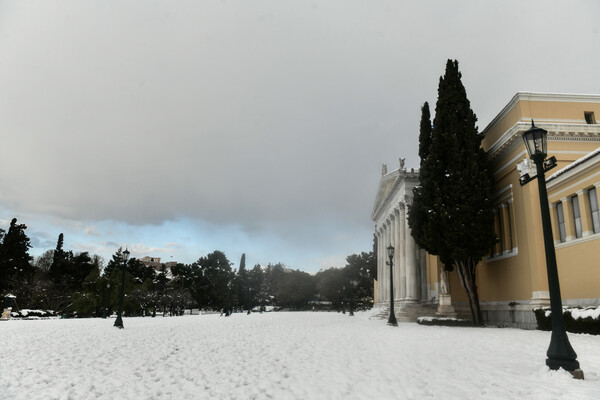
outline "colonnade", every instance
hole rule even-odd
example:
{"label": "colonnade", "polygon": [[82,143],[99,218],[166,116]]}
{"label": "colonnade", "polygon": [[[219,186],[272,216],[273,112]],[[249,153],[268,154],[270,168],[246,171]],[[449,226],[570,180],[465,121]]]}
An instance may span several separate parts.
{"label": "colonnade", "polygon": [[377,282],[378,288],[376,302],[381,303],[390,302],[390,287],[389,258],[387,254],[387,247],[391,244],[395,249],[393,261],[394,300],[409,303],[419,302],[420,298],[421,275],[418,266],[420,261],[419,250],[412,236],[408,223],[406,203],[402,202],[391,208],[391,213],[384,219],[382,223],[376,226],[377,246]]}

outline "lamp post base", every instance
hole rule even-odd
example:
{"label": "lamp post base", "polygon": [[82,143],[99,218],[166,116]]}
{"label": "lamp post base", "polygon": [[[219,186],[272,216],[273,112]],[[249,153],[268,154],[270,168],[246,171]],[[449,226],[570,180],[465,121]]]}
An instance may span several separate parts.
{"label": "lamp post base", "polygon": [[118,316],[116,320],[115,319],[114,327],[116,327],[120,329],[122,329],[124,328],[123,323],[121,316]]}
{"label": "lamp post base", "polygon": [[581,371],[581,375],[583,376],[583,372],[580,368],[580,363],[576,360],[572,360],[556,359],[546,358],[546,364],[549,368],[553,370],[557,370],[561,368],[575,375],[573,371]]}
{"label": "lamp post base", "polygon": [[388,324],[390,326],[398,326],[398,324],[394,314],[390,314],[387,325]]}
{"label": "lamp post base", "polygon": [[573,379],[585,380],[584,379],[584,374],[582,370],[580,369],[576,369],[572,371],[567,371],[572,375]]}

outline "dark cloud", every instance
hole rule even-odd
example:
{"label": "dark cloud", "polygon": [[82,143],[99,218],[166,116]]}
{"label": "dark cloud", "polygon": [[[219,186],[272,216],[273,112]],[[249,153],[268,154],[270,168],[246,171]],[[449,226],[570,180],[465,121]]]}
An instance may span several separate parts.
{"label": "dark cloud", "polygon": [[0,207],[52,215],[73,220],[116,220],[141,225],[186,217],[214,224],[236,224],[248,232],[270,231],[305,245],[326,246],[337,233],[354,230],[364,236],[373,228],[369,218],[382,161],[395,168],[399,157],[406,157],[408,167],[417,167],[417,133],[420,108],[426,99],[434,108],[438,79],[448,58],[459,59],[469,97],[482,127],[520,90],[599,93],[600,56],[592,51],[600,38],[596,21],[600,6],[591,2],[526,2],[345,2],[210,2],[149,3],[141,2],[54,2],[35,5],[11,3],[0,4],[0,129],[4,138],[0,160]]}

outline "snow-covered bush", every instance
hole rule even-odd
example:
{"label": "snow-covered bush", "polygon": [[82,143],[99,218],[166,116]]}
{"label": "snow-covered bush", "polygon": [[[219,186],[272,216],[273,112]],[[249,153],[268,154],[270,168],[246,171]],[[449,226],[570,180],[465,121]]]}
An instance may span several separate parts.
{"label": "snow-covered bush", "polygon": [[456,318],[431,317],[419,317],[416,322],[421,325],[436,326],[454,326],[471,327],[474,325],[472,320]]}
{"label": "snow-covered bush", "polygon": [[[600,335],[600,306],[583,308],[581,307],[563,307],[563,320],[565,325],[565,329],[569,332],[576,333],[585,333],[595,335]],[[535,308],[533,311],[536,317],[538,330],[552,331],[551,312],[550,307]]]}
{"label": "snow-covered bush", "polygon": [[27,319],[46,318],[55,316],[54,311],[50,310],[28,309],[22,309],[18,311],[11,311],[11,318],[21,318]]}

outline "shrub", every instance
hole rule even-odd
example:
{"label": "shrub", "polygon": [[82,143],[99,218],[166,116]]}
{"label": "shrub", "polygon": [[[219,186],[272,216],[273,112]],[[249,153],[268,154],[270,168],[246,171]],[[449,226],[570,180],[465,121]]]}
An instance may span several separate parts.
{"label": "shrub", "polygon": [[418,317],[417,322],[419,325],[436,326],[465,327],[473,327],[474,325],[472,320],[465,319],[451,318],[424,317]]}
{"label": "shrub", "polygon": [[[600,307],[589,307],[585,308],[579,307],[574,308],[568,307],[563,307],[563,319],[566,331],[573,333],[585,333],[595,335],[600,335]],[[545,307],[534,309],[533,311],[536,317],[538,330],[551,331],[552,329],[552,314],[549,307]]]}

